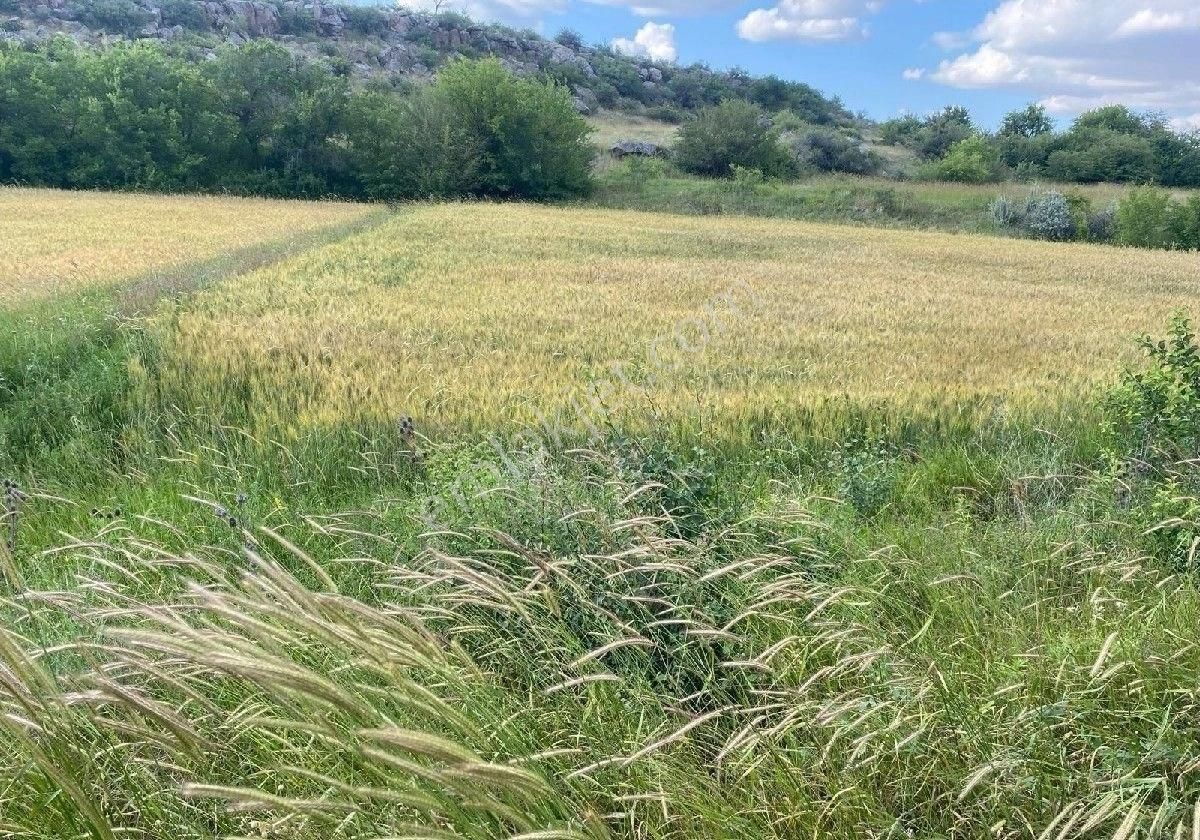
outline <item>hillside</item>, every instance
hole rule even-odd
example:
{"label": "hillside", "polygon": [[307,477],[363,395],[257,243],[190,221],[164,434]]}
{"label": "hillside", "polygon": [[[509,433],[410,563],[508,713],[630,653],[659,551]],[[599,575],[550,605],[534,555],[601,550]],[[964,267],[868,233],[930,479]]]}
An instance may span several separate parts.
{"label": "hillside", "polygon": [[326,61],[345,74],[361,79],[420,80],[454,57],[494,56],[518,74],[544,74],[570,86],[576,108],[586,114],[601,108],[645,112],[676,121],[686,112],[731,96],[749,99],[771,111],[787,107],[814,124],[850,122],[853,118],[840,103],[803,84],[772,78],[753,78],[740,71],[715,71],[701,65],[681,66],[617,54],[606,47],[588,45],[568,31],[551,41],[530,31],[477,23],[457,13],[429,14],[396,7],[273,0],[0,0],[0,40],[37,43],[61,34],[83,44],[100,45],[119,39],[158,41],[196,57],[203,57],[224,44],[240,44],[253,39],[270,39],[307,58]]}

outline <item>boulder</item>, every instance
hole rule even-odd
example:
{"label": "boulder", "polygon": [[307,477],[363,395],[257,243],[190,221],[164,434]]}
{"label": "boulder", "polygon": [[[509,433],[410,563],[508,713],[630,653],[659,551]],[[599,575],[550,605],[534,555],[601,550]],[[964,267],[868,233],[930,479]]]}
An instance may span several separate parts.
{"label": "boulder", "polygon": [[648,141],[628,140],[619,141],[610,147],[609,151],[614,157],[619,159],[629,156],[665,158],[669,157],[669,148]]}

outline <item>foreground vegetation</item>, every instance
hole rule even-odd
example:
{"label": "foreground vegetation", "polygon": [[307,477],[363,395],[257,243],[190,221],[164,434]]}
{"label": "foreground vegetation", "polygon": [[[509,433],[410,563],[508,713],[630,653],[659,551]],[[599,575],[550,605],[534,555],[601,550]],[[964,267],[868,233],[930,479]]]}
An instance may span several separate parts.
{"label": "foreground vegetation", "polygon": [[[151,292],[139,278],[117,284],[107,304],[81,308],[68,290],[51,309],[8,307],[3,339],[37,350],[1,398],[0,837],[1188,837],[1200,829],[1200,705],[1197,696],[1200,355],[1184,321],[1139,359],[1132,335],[1161,330],[1174,306],[1196,306],[1192,255],[764,221],[486,204],[417,206],[316,231],[307,239],[162,270]],[[141,286],[137,320],[112,321],[117,289]]]}

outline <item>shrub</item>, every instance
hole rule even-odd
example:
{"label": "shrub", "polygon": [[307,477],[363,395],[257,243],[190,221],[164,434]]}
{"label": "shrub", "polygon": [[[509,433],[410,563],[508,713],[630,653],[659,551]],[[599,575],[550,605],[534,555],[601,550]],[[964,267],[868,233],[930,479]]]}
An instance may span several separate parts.
{"label": "shrub", "polygon": [[1132,458],[1167,463],[1181,458],[1194,457],[1200,450],[1200,350],[1188,318],[1183,312],[1172,315],[1167,338],[1157,341],[1147,334],[1138,341],[1150,362],[1146,371],[1126,372],[1108,402],[1108,424],[1115,444]]}
{"label": "shrub", "polygon": [[1103,243],[1111,242],[1116,237],[1116,207],[1115,203],[1097,211],[1089,213],[1087,220],[1087,241]]}
{"label": "shrub", "polygon": [[1172,247],[1187,250],[1200,250],[1200,195],[1193,195],[1185,202],[1173,204],[1170,212],[1169,223]]}
{"label": "shrub", "polygon": [[813,127],[806,130],[793,140],[791,147],[792,154],[799,167],[823,172],[839,172],[862,175],[873,174],[879,170],[881,162],[878,156],[863,148],[860,142],[845,135],[834,129],[822,127]]}
{"label": "shrub", "polygon": [[993,221],[999,227],[1012,227],[1020,225],[1024,218],[1023,214],[1017,204],[1010,200],[1007,196],[1001,195],[996,198],[992,204],[990,210]]}
{"label": "shrub", "polygon": [[278,8],[278,17],[279,33],[294,36],[312,34],[317,31],[317,21],[312,11],[296,6],[289,6],[280,4]]}
{"label": "shrub", "polygon": [[352,32],[362,35],[382,35],[388,30],[388,17],[382,8],[374,6],[363,6],[348,5],[341,8],[346,17],[346,28]]}
{"label": "shrub", "polygon": [[1116,216],[1117,239],[1121,244],[1140,247],[1159,248],[1169,247],[1171,236],[1170,224],[1171,216],[1171,202],[1169,193],[1162,189],[1151,187],[1141,187],[1130,190],[1120,203]]}
{"label": "shrub", "polygon": [[750,103],[738,100],[727,100],[718,105],[703,109],[695,118],[682,126],[676,146],[676,160],[681,169],[697,174],[720,177],[730,177],[734,165],[758,169],[769,177],[790,174],[790,159],[778,141],[777,133],[759,108]]}
{"label": "shrub", "polygon": [[181,26],[188,31],[207,31],[210,27],[210,22],[203,9],[202,5],[191,0],[162,0],[159,5],[161,11],[163,24],[167,26]]}
{"label": "shrub", "polygon": [[129,35],[144,26],[150,21],[150,14],[131,0],[91,0],[91,2],[76,3],[73,8],[77,19],[90,27]]}
{"label": "shrub", "polygon": [[378,91],[363,92],[353,98],[347,113],[347,134],[351,161],[365,196],[377,200],[465,196],[477,190],[480,150],[477,138],[470,136],[458,122],[452,108],[429,88],[424,88],[403,99]]}
{"label": "shrub", "polygon": [[559,44],[575,51],[581,51],[584,47],[584,43],[581,35],[577,32],[573,30],[564,28],[555,36],[554,40]]}
{"label": "shrub", "polygon": [[470,146],[479,150],[477,191],[483,194],[541,199],[575,196],[590,191],[593,151],[587,140],[591,128],[573,108],[568,89],[541,80],[519,78],[504,68],[495,58],[476,61],[458,60],[441,72],[433,90],[451,112]]}
{"label": "shrub", "polygon": [[1026,206],[1025,223],[1029,231],[1038,238],[1055,241],[1066,241],[1072,239],[1076,233],[1076,220],[1069,203],[1062,193],[1055,191],[1051,191],[1041,194],[1031,194]]}
{"label": "shrub", "polygon": [[999,172],[1000,162],[998,153],[982,136],[974,135],[955,144],[942,159],[931,165],[926,172],[936,180],[953,181],[967,183],[987,183],[999,180]]}

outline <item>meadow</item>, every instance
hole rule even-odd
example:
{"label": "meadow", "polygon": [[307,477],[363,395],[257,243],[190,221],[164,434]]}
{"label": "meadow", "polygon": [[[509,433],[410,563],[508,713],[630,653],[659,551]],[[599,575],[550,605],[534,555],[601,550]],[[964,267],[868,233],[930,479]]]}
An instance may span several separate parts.
{"label": "meadow", "polygon": [[[1177,315],[1170,340],[1138,352],[1137,333],[1164,334],[1176,309],[1198,307],[1197,255],[914,231],[522,204],[414,204],[389,211],[264,202],[252,237],[240,200],[200,201],[236,217],[225,236],[197,230],[187,259],[165,266],[120,246],[177,223],[138,205],[163,199],[0,192],[0,203],[65,203],[80,221],[76,239],[48,213],[14,237],[17,254],[73,252],[86,287],[58,285],[33,308],[6,305],[0,376],[0,837],[183,838],[929,838],[1184,838],[1200,836],[1200,594],[1198,590],[1200,353]],[[114,205],[142,222],[114,225]],[[111,245],[89,251],[99,228]],[[39,287],[29,268],[16,284]]]}

